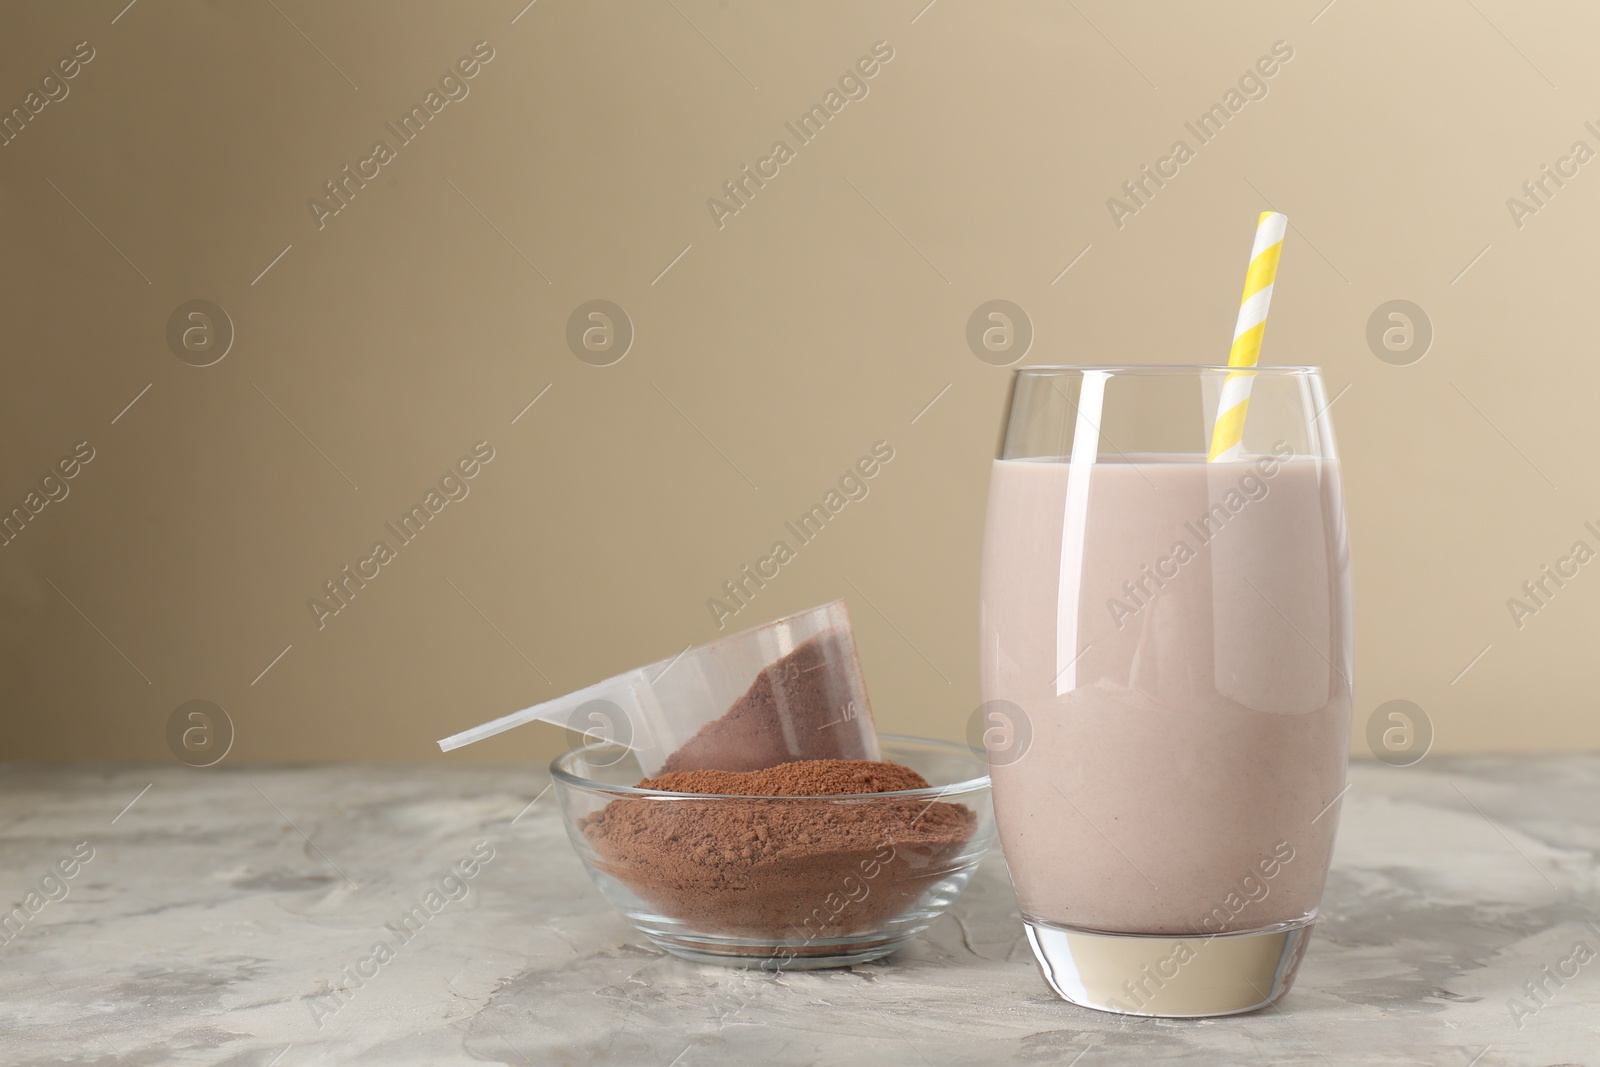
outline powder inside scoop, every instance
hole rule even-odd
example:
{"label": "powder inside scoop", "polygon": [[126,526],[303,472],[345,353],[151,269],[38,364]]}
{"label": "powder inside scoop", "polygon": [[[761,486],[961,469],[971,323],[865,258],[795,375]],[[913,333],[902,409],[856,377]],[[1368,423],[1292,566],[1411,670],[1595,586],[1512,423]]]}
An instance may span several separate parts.
{"label": "powder inside scoop", "polygon": [[853,717],[868,712],[853,707],[854,690],[834,668],[836,664],[854,663],[854,650],[847,646],[840,630],[830,630],[812,638],[763,669],[746,692],[721,716],[703,726],[664,761],[660,773],[700,769],[749,771],[797,760],[816,759],[861,760],[871,755]]}

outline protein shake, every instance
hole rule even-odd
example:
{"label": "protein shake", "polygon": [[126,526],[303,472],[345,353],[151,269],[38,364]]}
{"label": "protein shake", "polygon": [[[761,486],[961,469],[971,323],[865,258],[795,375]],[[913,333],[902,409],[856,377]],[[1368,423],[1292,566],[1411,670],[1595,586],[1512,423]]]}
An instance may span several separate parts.
{"label": "protein shake", "polygon": [[1332,849],[1349,736],[1347,574],[1336,462],[1301,456],[1282,443],[1273,455],[1209,464],[1203,455],[1110,456],[1077,468],[1073,507],[1067,507],[1073,465],[1059,460],[997,459],[992,472],[982,575],[981,669],[985,701],[1011,701],[1026,718],[1032,741],[1021,758],[992,766],[997,821],[1023,918],[1068,930],[1147,935],[1211,935],[1306,923],[1316,915]]}

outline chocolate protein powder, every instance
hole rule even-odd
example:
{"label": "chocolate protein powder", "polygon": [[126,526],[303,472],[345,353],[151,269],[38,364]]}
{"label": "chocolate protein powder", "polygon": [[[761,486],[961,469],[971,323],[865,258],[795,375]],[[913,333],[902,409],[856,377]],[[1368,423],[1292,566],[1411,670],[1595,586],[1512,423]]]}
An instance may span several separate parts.
{"label": "chocolate protein powder", "polygon": [[[829,759],[796,761],[757,771],[700,770],[668,772],[641,782],[639,787],[683,793],[718,794],[729,799],[622,798],[580,820],[579,827],[594,849],[598,866],[629,886],[643,901],[698,933],[792,943],[792,955],[828,955],[842,950],[832,939],[870,932],[911,908],[930,887],[951,872],[976,828],[976,815],[964,805],[922,799],[869,796],[929,786],[918,772],[892,762]],[[843,794],[869,794],[829,801]]]}
{"label": "chocolate protein powder", "polygon": [[[852,706],[852,690],[830,667],[854,657],[839,630],[819,634],[763,669],[745,693],[719,718],[705,725],[666,760],[659,774],[638,784],[642,788],[703,797],[619,798],[578,822],[599,868],[626,884],[643,902],[697,934],[786,943],[790,955],[830,955],[842,951],[839,939],[872,932],[913,907],[926,891],[955,868],[976,828],[976,815],[962,804],[875,795],[927,788],[927,781],[910,767],[870,760],[860,728],[837,728],[868,709]],[[752,954],[771,950],[752,945]]]}
{"label": "chocolate protein powder", "polygon": [[830,664],[854,662],[854,653],[835,629],[813,637],[762,670],[750,687],[720,718],[710,721],[667,758],[660,772],[708,769],[746,772],[801,759],[863,759],[871,756],[858,730],[841,726],[868,709],[853,707],[851,686],[830,669]]}

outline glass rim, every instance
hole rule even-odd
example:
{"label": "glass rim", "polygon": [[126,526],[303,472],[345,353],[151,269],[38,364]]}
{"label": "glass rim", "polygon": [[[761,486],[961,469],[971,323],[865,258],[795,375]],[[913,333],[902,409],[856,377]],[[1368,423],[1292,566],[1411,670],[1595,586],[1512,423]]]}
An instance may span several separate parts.
{"label": "glass rim", "polygon": [[1100,372],[1124,374],[1147,374],[1209,372],[1245,372],[1294,376],[1320,375],[1321,368],[1314,365],[1259,365],[1248,367],[1234,367],[1223,364],[1033,364],[1013,368],[1015,375],[1036,374],[1056,374],[1076,372]]}
{"label": "glass rim", "polygon": [[[592,742],[562,754],[550,762],[549,771],[553,781],[588,792],[646,799],[672,800],[689,799],[697,800],[840,801],[858,802],[879,799],[909,800],[924,799],[930,801],[969,795],[992,787],[991,776],[987,773],[942,786],[930,786],[916,789],[869,793],[770,796],[735,794],[709,794],[646,789],[635,786],[613,785],[583,777],[566,766],[588,751],[607,747],[608,742]],[[880,741],[941,749],[953,754],[958,751],[983,764],[985,758],[977,755],[968,745],[933,738],[894,734],[879,734]]]}

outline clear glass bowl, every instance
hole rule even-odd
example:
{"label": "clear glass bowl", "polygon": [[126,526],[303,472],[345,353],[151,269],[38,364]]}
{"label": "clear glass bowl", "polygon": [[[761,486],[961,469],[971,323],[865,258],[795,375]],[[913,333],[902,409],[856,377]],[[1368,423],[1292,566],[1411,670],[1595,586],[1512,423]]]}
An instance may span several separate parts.
{"label": "clear glass bowl", "polygon": [[986,762],[964,745],[887,734],[879,739],[884,758],[917,770],[931,785],[918,790],[811,797],[750,797],[665,792],[632,787],[643,776],[628,750],[604,743],[586,745],[556,759],[550,767],[569,837],[602,895],[641,932],[669,952],[695,961],[775,969],[810,969],[863,963],[890,954],[940,916],[960,894],[994,837],[994,824]]}

